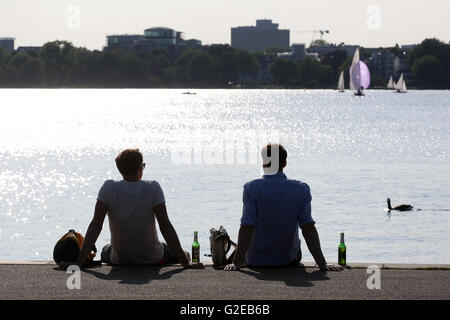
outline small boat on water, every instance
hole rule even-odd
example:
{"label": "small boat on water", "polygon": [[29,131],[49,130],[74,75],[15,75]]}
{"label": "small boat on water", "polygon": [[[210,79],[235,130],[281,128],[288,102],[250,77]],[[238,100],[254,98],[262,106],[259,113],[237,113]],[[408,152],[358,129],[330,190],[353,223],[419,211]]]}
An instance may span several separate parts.
{"label": "small boat on water", "polygon": [[354,94],[356,96],[365,96],[365,94],[363,92],[363,87],[361,87],[361,88],[357,90]]}
{"label": "small boat on water", "polygon": [[395,89],[395,87],[392,75],[391,75],[388,82],[387,87],[387,89]]}
{"label": "small boat on water", "polygon": [[187,91],[189,92],[183,92],[182,94],[190,95],[194,95],[197,93],[193,92],[191,92]]}
{"label": "small boat on water", "polygon": [[395,93],[407,93],[406,83],[403,77],[403,72],[397,82],[394,86],[394,89],[397,90],[393,92]]}
{"label": "small boat on water", "polygon": [[364,62],[360,60],[359,48],[357,48],[355,52],[349,72],[350,76],[350,90],[358,90],[353,94],[356,96],[364,96],[363,90],[368,88],[370,85],[370,72],[367,66]]}
{"label": "small boat on water", "polygon": [[341,92],[345,92],[344,76],[344,72],[342,71],[341,71],[338,82],[338,91]]}

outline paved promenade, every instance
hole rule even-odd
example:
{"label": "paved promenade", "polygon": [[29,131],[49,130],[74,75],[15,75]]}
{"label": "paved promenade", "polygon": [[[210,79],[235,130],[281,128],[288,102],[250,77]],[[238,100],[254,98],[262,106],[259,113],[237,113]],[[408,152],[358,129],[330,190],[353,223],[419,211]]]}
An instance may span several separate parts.
{"label": "paved promenade", "polygon": [[53,263],[0,262],[0,299],[174,299],[178,300],[192,299],[194,292],[196,299],[238,300],[243,299],[286,299],[290,300],[313,299],[450,299],[450,265],[379,265],[388,269],[381,269],[381,290],[367,288],[367,279],[372,275],[367,273],[366,264],[353,265],[353,269],[347,269],[341,272],[323,272],[305,262],[305,267],[249,269],[245,268],[238,272],[229,272],[214,270],[210,265],[203,270],[185,270],[179,265],[160,267],[118,267],[104,266],[81,271],[81,289],[67,289],[67,280],[70,274],[60,270]]}

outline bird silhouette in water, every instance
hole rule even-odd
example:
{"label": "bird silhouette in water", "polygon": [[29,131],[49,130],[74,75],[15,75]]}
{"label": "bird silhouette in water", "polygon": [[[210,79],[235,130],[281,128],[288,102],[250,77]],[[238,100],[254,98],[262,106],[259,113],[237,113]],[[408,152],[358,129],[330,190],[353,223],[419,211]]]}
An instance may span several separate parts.
{"label": "bird silhouette in water", "polygon": [[395,207],[392,207],[391,205],[391,201],[389,197],[387,200],[388,211],[390,212],[391,210],[406,211],[419,210],[421,209],[417,209],[410,205],[405,204],[399,205]]}

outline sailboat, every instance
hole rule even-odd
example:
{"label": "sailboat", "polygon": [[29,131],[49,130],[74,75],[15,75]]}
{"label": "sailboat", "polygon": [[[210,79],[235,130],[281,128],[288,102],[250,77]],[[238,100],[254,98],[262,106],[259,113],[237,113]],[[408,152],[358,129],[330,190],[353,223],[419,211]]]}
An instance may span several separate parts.
{"label": "sailboat", "polygon": [[339,92],[343,92],[345,91],[344,78],[344,73],[342,70],[339,77],[338,86],[338,88]]}
{"label": "sailboat", "polygon": [[394,89],[396,89],[395,93],[405,93],[407,92],[406,83],[404,79],[403,78],[403,73],[402,73],[399,79],[395,85],[394,84]]}
{"label": "sailboat", "polygon": [[350,74],[350,90],[358,90],[354,94],[357,96],[364,96],[363,90],[368,88],[370,85],[370,72],[367,66],[364,62],[360,60],[359,49],[358,47],[355,52],[349,72]]}
{"label": "sailboat", "polygon": [[392,75],[391,75],[388,82],[387,87],[387,89],[394,89],[395,87],[393,80],[393,79]]}

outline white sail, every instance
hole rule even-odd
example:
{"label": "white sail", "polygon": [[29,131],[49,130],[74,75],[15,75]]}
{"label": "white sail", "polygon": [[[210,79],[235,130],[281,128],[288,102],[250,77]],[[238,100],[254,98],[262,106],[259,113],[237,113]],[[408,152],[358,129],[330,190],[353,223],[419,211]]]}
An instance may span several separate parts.
{"label": "white sail", "polygon": [[403,73],[402,73],[394,88],[397,90],[402,90],[403,88],[403,81],[404,83],[403,77]]}
{"label": "white sail", "polygon": [[352,76],[350,72],[350,76],[349,85],[350,90],[356,90],[355,85],[354,87]]}
{"label": "white sail", "polygon": [[[359,48],[358,47],[355,51],[355,53],[352,62],[350,70],[352,70],[352,66],[353,67],[358,64],[358,63],[360,60],[359,52]],[[360,86],[356,87],[355,86],[353,78],[352,72],[350,72],[350,80],[349,84],[350,90],[356,90],[356,88],[360,89],[359,88],[359,87]]]}
{"label": "white sail", "polygon": [[341,71],[338,83],[338,90],[340,91],[344,91],[345,87],[344,82],[344,73],[345,72]]}
{"label": "white sail", "polygon": [[355,51],[355,52],[352,62],[352,66],[356,64],[360,61],[359,49],[358,47]]}
{"label": "white sail", "polygon": [[394,89],[394,84],[392,74],[389,79],[389,81],[387,85],[387,88],[390,89]]}
{"label": "white sail", "polygon": [[403,80],[403,84],[402,89],[403,92],[407,92],[406,82]]}

